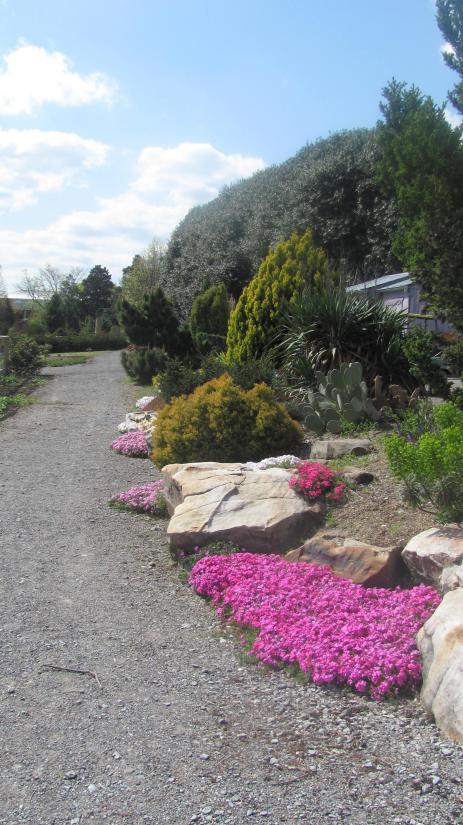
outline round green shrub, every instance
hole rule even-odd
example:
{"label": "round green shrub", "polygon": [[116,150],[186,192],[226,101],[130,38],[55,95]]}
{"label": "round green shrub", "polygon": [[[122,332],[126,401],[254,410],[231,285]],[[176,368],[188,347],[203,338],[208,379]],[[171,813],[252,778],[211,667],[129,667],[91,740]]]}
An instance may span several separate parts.
{"label": "round green shrub", "polygon": [[258,384],[246,391],[237,386],[227,374],[198,387],[190,396],[179,396],[161,410],[158,416],[153,438],[152,460],[159,467],[172,463],[184,463],[209,460],[222,462],[258,460],[272,454],[288,451],[302,441],[303,434],[299,425],[291,419],[284,406],[276,401],[272,390],[266,385]]}

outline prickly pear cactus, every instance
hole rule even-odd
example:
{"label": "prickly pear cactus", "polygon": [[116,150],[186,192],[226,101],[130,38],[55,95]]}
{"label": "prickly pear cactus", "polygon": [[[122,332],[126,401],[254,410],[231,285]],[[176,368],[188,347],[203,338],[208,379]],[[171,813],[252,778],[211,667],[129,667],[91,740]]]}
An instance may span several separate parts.
{"label": "prickly pear cactus", "polygon": [[341,365],[340,369],[331,369],[326,376],[320,372],[315,372],[319,391],[309,393],[309,402],[306,409],[305,425],[318,434],[327,431],[333,433],[339,433],[341,429],[341,419],[343,418],[352,423],[356,423],[363,420],[378,421],[380,414],[369,397],[366,383],[362,379],[362,365],[358,362]]}

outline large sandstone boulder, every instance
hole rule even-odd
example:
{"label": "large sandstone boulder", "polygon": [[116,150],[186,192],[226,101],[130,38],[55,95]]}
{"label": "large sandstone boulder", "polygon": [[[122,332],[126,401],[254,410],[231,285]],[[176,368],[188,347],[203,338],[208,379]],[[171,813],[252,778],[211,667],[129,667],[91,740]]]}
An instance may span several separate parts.
{"label": "large sandstone boulder", "polygon": [[445,568],[461,563],[463,559],[463,529],[456,525],[443,525],[445,526],[431,528],[413,537],[403,550],[403,559],[414,577],[419,580],[439,587],[441,575]]}
{"label": "large sandstone boulder", "polygon": [[463,588],[463,563],[458,565],[453,565],[444,569],[440,578],[439,588],[443,594],[459,588]]}
{"label": "large sandstone boulder", "polygon": [[459,589],[446,594],[438,608],[418,633],[418,645],[423,661],[423,684],[421,699],[426,708],[433,716],[438,727],[449,737],[463,744],[463,589]]}
{"label": "large sandstone boulder", "polygon": [[367,439],[322,439],[324,440],[315,441],[312,445],[310,453],[310,460],[319,460],[317,459],[327,460],[339,458],[348,455],[364,455],[372,451],[372,443]]}
{"label": "large sandstone boulder", "polygon": [[359,584],[372,587],[393,587],[397,585],[404,570],[400,546],[381,548],[349,538],[327,534],[321,534],[312,538],[301,547],[286,554],[286,559],[295,562],[303,562],[320,565],[329,565],[335,574]]}
{"label": "large sandstone boulder", "polygon": [[324,516],[324,509],[321,503],[310,504],[287,485],[292,472],[278,468],[255,470],[243,464],[223,464],[212,462],[201,462],[196,464],[170,465],[163,468],[165,483],[165,496],[169,512],[172,516],[167,532],[171,546],[182,549],[189,549],[216,541],[231,541],[251,552],[285,552],[313,534],[321,526]]}

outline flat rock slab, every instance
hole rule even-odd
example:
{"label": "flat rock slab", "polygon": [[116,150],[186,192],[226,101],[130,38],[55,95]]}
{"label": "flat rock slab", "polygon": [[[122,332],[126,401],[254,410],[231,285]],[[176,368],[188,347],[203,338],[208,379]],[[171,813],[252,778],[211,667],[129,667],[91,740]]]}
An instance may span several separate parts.
{"label": "flat rock slab", "polygon": [[433,716],[438,727],[448,736],[456,741],[463,743],[463,589],[459,589],[446,594],[438,608],[418,633],[418,646],[422,655],[423,667],[423,684],[421,699],[426,708]]}
{"label": "flat rock slab", "polygon": [[251,552],[269,552],[284,553],[312,535],[321,526],[324,516],[324,508],[320,503],[310,504],[287,485],[292,471],[276,468],[261,470],[252,469],[243,464],[224,464],[213,462],[201,462],[193,464],[169,465],[163,468],[167,507],[172,516],[167,532],[171,547],[187,550],[216,541],[230,541]]}
{"label": "flat rock slab", "polygon": [[421,581],[440,587],[440,580],[444,569],[463,562],[463,529],[456,525],[443,525],[445,526],[432,528],[418,534],[411,539],[403,550],[403,559],[414,577]]}
{"label": "flat rock slab", "polygon": [[330,534],[323,534],[314,537],[298,549],[290,551],[286,556],[289,561],[309,563],[319,565],[328,565],[332,570],[338,576],[369,587],[395,587],[398,583],[403,572],[403,565],[400,546],[382,548],[361,542],[355,539],[347,538]]}
{"label": "flat rock slab", "polygon": [[324,440],[315,441],[312,445],[310,453],[310,460],[322,459],[327,460],[339,458],[348,455],[365,455],[372,451],[372,444],[369,439],[322,439]]}

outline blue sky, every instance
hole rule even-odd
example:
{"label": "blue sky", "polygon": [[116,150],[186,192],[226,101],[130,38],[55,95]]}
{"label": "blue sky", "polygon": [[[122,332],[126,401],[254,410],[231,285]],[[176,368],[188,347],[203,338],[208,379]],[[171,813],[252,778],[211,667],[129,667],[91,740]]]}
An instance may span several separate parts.
{"label": "blue sky", "polygon": [[306,143],[341,129],[373,125],[378,118],[381,89],[392,77],[414,83],[440,103],[457,78],[443,63],[433,0],[182,0],[0,0],[0,263],[10,292],[26,268],[32,275],[47,262],[68,272],[71,267],[86,269],[97,263],[108,266],[116,281],[123,267],[155,237],[164,241],[189,208],[214,196],[225,184],[289,157]]}

